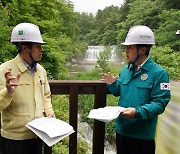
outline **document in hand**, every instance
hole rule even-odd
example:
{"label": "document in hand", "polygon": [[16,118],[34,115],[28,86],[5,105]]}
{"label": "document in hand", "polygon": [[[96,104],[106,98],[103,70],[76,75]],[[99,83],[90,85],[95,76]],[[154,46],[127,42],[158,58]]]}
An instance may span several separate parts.
{"label": "document in hand", "polygon": [[104,122],[109,122],[117,118],[121,112],[125,109],[124,107],[116,106],[107,106],[103,108],[93,109],[91,110],[88,116],[88,118],[94,119],[97,120]]}
{"label": "document in hand", "polygon": [[32,131],[40,138],[49,146],[51,146],[59,141],[73,133],[74,133],[73,127],[67,123],[61,120],[55,118],[41,117],[43,118],[38,118],[33,120],[26,124],[26,127],[30,129]]}

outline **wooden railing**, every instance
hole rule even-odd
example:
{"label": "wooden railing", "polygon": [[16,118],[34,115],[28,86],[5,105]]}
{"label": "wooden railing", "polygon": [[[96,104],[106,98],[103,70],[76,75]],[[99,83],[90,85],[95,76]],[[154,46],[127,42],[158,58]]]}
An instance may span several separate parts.
{"label": "wooden railing", "polygon": [[[106,106],[106,99],[107,91],[106,84],[100,81],[84,80],[53,80],[49,81],[50,86],[52,95],[59,95],[68,94],[69,96],[69,124],[74,127],[75,132],[69,136],[69,154],[77,154],[77,143],[78,113],[78,95],[83,94],[93,94],[95,95],[94,104],[94,108],[97,108]],[[95,154],[104,154],[104,142],[105,128],[105,124],[102,122],[94,120],[93,133],[93,142],[92,153]],[[49,146],[45,145],[44,150],[44,154],[52,154],[52,147],[47,147]]]}

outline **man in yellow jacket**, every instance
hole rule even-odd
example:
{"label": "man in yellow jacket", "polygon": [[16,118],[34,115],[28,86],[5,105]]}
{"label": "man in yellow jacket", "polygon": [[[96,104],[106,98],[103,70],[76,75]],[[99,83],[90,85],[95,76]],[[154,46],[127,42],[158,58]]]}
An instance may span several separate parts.
{"label": "man in yellow jacket", "polygon": [[25,125],[33,119],[45,116],[51,117],[55,117],[54,112],[52,108],[50,94],[51,96],[50,88],[48,83],[47,76],[45,69],[39,64],[37,62],[41,60],[43,52],[42,44],[45,43],[43,40],[38,26],[30,23],[23,23],[16,25],[12,32],[11,37],[11,42],[15,44],[18,50],[18,54],[15,58],[0,65],[0,110],[2,114],[1,122],[2,150],[3,154],[42,154],[42,142],[33,132],[28,129]]}

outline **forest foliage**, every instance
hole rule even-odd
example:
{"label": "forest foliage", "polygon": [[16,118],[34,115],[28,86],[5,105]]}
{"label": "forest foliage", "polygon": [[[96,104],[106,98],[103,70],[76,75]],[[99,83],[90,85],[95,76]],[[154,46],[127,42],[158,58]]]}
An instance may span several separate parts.
{"label": "forest foliage", "polygon": [[[180,29],[180,5],[178,0],[125,0],[123,6],[110,6],[98,11],[96,15],[90,14],[85,12],[81,13],[75,12],[73,4],[70,0],[55,0],[51,1],[37,0],[0,0],[0,64],[14,57],[17,53],[15,47],[9,42],[12,29],[16,25],[22,22],[30,22],[39,26],[44,39],[47,43],[44,47],[44,55],[41,63],[43,64],[47,71],[50,79],[64,79],[66,76],[66,70],[64,66],[66,62],[78,57],[78,55],[85,51],[88,45],[103,45],[107,46],[114,45],[120,46],[120,43],[123,42],[129,28],[135,25],[147,25],[154,31],[156,40],[156,47],[157,51],[152,52],[152,56],[160,51],[162,55],[161,56],[166,62],[161,63],[161,59],[156,61],[167,69],[172,79],[180,79],[180,35],[176,35],[176,31]],[[173,61],[168,61],[170,56]],[[171,70],[175,68],[179,70]]]}

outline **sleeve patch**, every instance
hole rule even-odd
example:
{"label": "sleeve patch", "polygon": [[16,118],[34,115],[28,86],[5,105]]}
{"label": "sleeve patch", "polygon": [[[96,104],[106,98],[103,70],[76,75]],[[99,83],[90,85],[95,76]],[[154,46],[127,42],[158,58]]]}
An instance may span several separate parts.
{"label": "sleeve patch", "polygon": [[168,83],[160,83],[160,89],[163,90],[170,90],[170,84]]}

